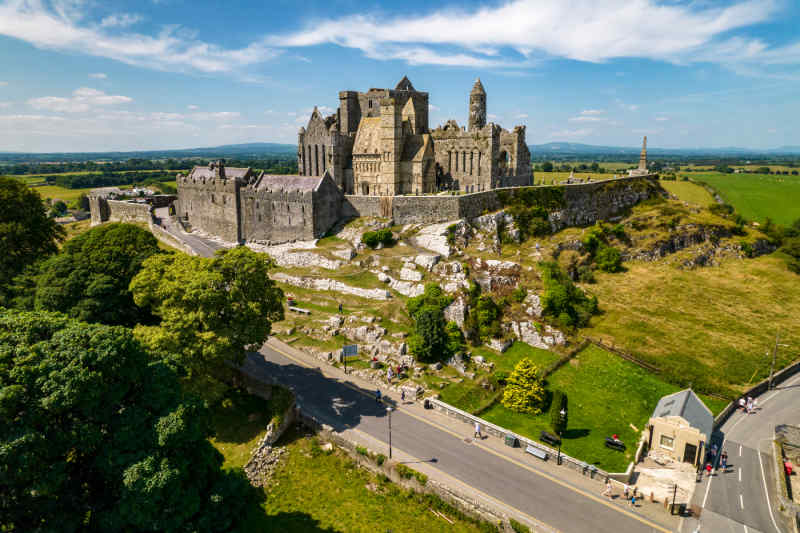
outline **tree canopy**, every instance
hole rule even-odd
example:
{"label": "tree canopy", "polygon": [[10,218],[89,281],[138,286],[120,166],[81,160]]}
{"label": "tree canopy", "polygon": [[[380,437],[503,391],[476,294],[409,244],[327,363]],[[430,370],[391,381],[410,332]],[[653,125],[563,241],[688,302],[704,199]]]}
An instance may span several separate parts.
{"label": "tree canopy", "polygon": [[541,413],[545,393],[538,367],[528,358],[522,358],[508,378],[506,386],[503,393],[502,404],[506,407],[515,411],[537,415]]}
{"label": "tree canopy", "polygon": [[127,328],[77,322],[57,313],[0,310],[0,505],[0,530],[9,531],[227,531],[236,527],[253,495],[242,475],[221,471],[222,457],[207,440],[210,435],[208,413],[200,401],[182,393],[176,375],[160,361],[150,358]]}
{"label": "tree canopy", "polygon": [[283,319],[283,293],[267,275],[272,263],[266,257],[243,246],[221,252],[212,259],[178,254],[160,254],[152,256],[145,261],[141,270],[133,279],[130,287],[137,305],[148,308],[162,321],[158,326],[138,325],[134,333],[150,350],[184,368],[190,377],[221,379],[229,372],[229,364],[239,365],[243,362],[245,350],[251,346],[260,346],[270,334],[272,322]]}
{"label": "tree canopy", "polygon": [[0,251],[0,305],[9,300],[9,285],[12,279],[19,274],[29,265],[57,251],[57,243],[64,239],[65,231],[54,220],[48,217],[47,210],[39,194],[17,179],[0,177]]}
{"label": "tree canopy", "polygon": [[105,224],[94,228],[66,242],[61,252],[42,262],[33,275],[33,306],[39,310],[59,311],[78,319],[89,322],[131,326],[147,320],[149,316],[147,309],[141,309],[134,302],[128,286],[147,258],[159,252],[157,240],[150,232],[131,224]]}

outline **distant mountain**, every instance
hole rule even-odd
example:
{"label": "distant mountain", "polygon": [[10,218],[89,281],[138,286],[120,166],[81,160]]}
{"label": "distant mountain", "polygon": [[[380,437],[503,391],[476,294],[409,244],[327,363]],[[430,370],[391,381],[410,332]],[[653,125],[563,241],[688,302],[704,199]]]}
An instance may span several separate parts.
{"label": "distant mountain", "polygon": [[[561,156],[600,155],[611,156],[615,155],[628,156],[638,156],[641,150],[641,146],[631,147],[621,147],[594,145],[567,142],[552,142],[538,145],[530,145],[529,147],[534,157]],[[681,156],[732,156],[786,154],[800,154],[800,146],[785,146],[778,148],[761,150],[748,148],[734,147],[699,148],[662,148],[648,146],[648,155],[666,156],[670,155]]]}

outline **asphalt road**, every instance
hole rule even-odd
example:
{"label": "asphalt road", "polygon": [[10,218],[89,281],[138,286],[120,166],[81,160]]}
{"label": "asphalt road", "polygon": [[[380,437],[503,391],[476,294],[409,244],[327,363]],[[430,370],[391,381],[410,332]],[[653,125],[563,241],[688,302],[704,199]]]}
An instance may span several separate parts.
{"label": "asphalt road", "polygon": [[774,507],[770,509],[770,501],[775,501],[775,483],[770,444],[775,426],[782,423],[800,424],[800,412],[796,409],[800,402],[800,376],[795,376],[771,392],[761,396],[758,400],[759,408],[757,412],[749,415],[740,411],[730,417],[719,432],[724,439],[722,449],[728,452],[728,470],[724,473],[720,470],[710,481],[706,480],[697,490],[693,501],[700,505],[705,504],[700,520],[701,531],[746,533],[756,531],[767,533],[782,533],[790,530],[784,518]]}
{"label": "asphalt road", "polygon": [[[667,531],[638,520],[616,509],[593,500],[571,488],[562,486],[532,472],[525,470],[502,458],[486,452],[462,439],[407,414],[400,408],[391,415],[393,447],[417,458],[434,463],[436,468],[490,496],[564,532],[582,532],[605,533]],[[324,376],[317,371],[300,365],[265,345],[260,352],[248,354],[248,372],[255,377],[261,376],[265,381],[272,377],[285,384],[292,386],[304,411],[339,431],[349,428],[355,428],[385,443],[389,440],[386,407],[362,393]]]}

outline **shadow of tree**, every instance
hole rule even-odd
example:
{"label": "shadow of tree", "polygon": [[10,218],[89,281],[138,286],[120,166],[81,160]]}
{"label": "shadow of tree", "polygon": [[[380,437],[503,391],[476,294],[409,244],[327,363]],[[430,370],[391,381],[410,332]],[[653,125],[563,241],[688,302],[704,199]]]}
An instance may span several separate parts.
{"label": "shadow of tree", "polygon": [[562,437],[564,439],[575,439],[582,438],[587,436],[591,433],[591,429],[576,429],[568,429],[563,432]]}
{"label": "shadow of tree", "polygon": [[242,389],[230,388],[219,402],[211,408],[212,424],[216,432],[215,438],[220,442],[240,444],[248,442],[265,429],[272,416],[270,402],[258,396],[250,394]]}
{"label": "shadow of tree", "polygon": [[243,526],[240,530],[243,533],[291,533],[295,532],[300,533],[340,533],[340,530],[322,527],[318,520],[307,514],[300,512],[282,512],[275,515],[268,515],[259,507],[250,510]]}

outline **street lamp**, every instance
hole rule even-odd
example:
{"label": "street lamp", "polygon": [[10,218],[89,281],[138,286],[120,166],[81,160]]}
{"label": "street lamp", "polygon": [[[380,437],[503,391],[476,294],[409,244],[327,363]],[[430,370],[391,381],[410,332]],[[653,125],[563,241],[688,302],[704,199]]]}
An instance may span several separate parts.
{"label": "street lamp", "polygon": [[563,425],[564,419],[566,415],[566,411],[563,407],[559,412],[561,419],[561,423],[559,426],[559,440],[558,451],[557,464],[560,465],[562,464],[561,455],[561,449],[563,429]]}
{"label": "street lamp", "polygon": [[386,409],[388,416],[389,439],[389,457],[391,460],[392,456],[392,446],[391,425],[391,417],[392,407],[387,407]]}

